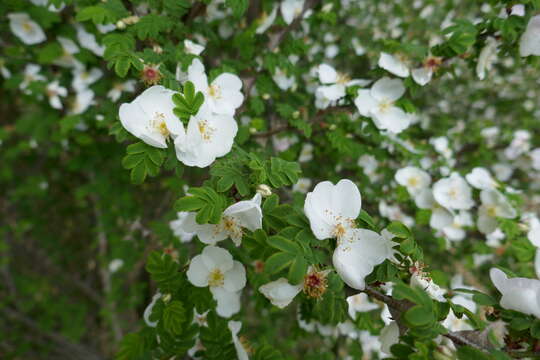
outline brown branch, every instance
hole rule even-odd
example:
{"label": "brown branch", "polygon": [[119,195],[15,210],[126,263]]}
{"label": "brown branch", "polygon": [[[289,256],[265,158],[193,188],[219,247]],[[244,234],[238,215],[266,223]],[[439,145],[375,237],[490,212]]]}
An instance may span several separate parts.
{"label": "brown branch", "polygon": [[269,47],[270,51],[274,51],[278,48],[285,38],[289,32],[290,32],[298,26],[299,26],[306,12],[310,9],[316,6],[321,0],[307,0],[304,5],[304,7],[302,11],[296,18],[293,22],[281,30],[272,40]]}
{"label": "brown branch", "polygon": [[66,355],[66,359],[98,360],[104,360],[97,352],[82,345],[81,344],[73,343],[61,335],[50,331],[44,331],[29,317],[17,311],[17,310],[6,307],[0,307],[0,314],[12,322],[18,322],[30,330],[51,342],[55,344],[62,353]]}

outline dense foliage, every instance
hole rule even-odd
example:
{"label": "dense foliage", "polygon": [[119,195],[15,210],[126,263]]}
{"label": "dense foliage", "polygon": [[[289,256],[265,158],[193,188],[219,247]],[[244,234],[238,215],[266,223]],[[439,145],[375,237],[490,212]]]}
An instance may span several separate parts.
{"label": "dense foliage", "polygon": [[483,359],[540,358],[540,33],[540,1],[400,0],[0,0],[1,34],[0,219],[0,358],[5,359],[311,359]]}

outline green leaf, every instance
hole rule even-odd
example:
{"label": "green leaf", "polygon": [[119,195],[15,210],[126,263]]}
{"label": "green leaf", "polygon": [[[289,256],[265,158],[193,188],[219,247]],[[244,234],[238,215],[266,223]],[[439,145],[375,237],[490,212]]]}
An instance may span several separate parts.
{"label": "green leaf", "polygon": [[289,253],[279,252],[274,254],[267,259],[265,263],[265,270],[269,272],[269,274],[274,274],[279,272],[283,270],[289,266],[295,259],[295,255]]}
{"label": "green leaf", "polygon": [[147,170],[146,166],[143,161],[141,161],[132,169],[130,174],[131,182],[138,185],[143,183],[147,175]]}
{"label": "green leaf", "polygon": [[430,309],[423,306],[416,305],[409,309],[404,313],[404,318],[410,325],[415,327],[428,325],[436,320],[433,313]]}
{"label": "green leaf", "polygon": [[272,236],[267,239],[267,243],[271,246],[279,250],[292,254],[296,254],[300,253],[301,249],[295,242],[285,238],[281,236]]}
{"label": "green leaf", "polygon": [[395,221],[393,221],[388,225],[387,230],[396,236],[396,237],[405,239],[411,237],[412,235],[409,229],[403,224],[399,222]]}
{"label": "green leaf", "polygon": [[144,337],[138,333],[131,333],[126,335],[125,335],[120,344],[118,353],[117,353],[114,360],[127,360],[140,359],[144,355],[145,351],[145,344]]}
{"label": "green leaf", "polygon": [[190,188],[190,192],[192,195],[181,198],[175,202],[174,206],[176,211],[197,211],[196,220],[199,224],[203,224],[207,223],[216,224],[220,222],[223,211],[227,204],[226,198],[223,195],[219,194],[213,189],[209,187],[203,187],[199,188]]}
{"label": "green leaf", "polygon": [[457,356],[459,360],[490,360],[490,358],[487,354],[480,350],[479,350],[467,345],[458,347]]}
{"label": "green leaf", "polygon": [[236,18],[240,17],[244,14],[247,9],[249,5],[249,0],[226,0],[225,3],[226,6],[232,9],[233,13],[233,14]]}
{"label": "green leaf", "polygon": [[308,268],[308,264],[305,258],[301,255],[297,255],[291,265],[289,269],[288,278],[289,282],[294,285],[299,283],[303,280]]}
{"label": "green leaf", "polygon": [[179,281],[178,264],[174,261],[170,255],[164,255],[154,250],[149,256],[146,265],[146,270],[150,273],[152,280],[156,282],[161,290],[164,293],[172,290]]}
{"label": "green leaf", "polygon": [[164,310],[163,315],[163,323],[165,329],[169,332],[174,335],[180,335],[183,331],[183,323],[185,322],[186,318],[185,310],[182,301],[175,300],[167,304]]}
{"label": "green leaf", "polygon": [[168,17],[162,16],[155,14],[148,14],[148,15],[141,17],[139,21],[130,28],[137,36],[140,40],[146,40],[147,38],[154,39],[159,36],[159,34],[168,30],[172,27],[172,22]]}

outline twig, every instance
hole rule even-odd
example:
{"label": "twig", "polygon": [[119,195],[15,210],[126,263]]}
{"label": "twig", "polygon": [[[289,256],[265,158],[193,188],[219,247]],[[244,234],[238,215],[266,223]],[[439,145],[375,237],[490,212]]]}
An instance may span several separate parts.
{"label": "twig", "polygon": [[8,320],[18,322],[38,334],[42,337],[57,345],[59,349],[65,354],[68,355],[68,359],[99,360],[105,360],[93,350],[86,347],[80,344],[73,343],[61,335],[53,332],[42,330],[32,319],[21,313],[13,309],[6,307],[0,307],[0,314],[8,318]]}
{"label": "twig", "polygon": [[288,33],[298,26],[301,22],[306,12],[310,9],[316,6],[321,0],[309,0],[305,2],[304,7],[302,11],[291,24],[284,28],[275,36],[271,42],[269,47],[270,51],[274,51],[277,49]]}

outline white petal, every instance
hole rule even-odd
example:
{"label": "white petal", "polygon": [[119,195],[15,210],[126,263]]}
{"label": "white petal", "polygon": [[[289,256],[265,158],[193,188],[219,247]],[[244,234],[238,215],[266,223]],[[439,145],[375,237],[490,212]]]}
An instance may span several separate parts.
{"label": "white petal", "polygon": [[405,88],[402,81],[399,79],[391,79],[387,77],[384,77],[375,82],[371,89],[371,96],[375,99],[381,101],[385,100],[393,102],[401,98],[405,92]]}
{"label": "white petal", "polygon": [[356,107],[361,115],[367,117],[371,115],[371,110],[376,108],[378,105],[378,101],[371,96],[371,91],[366,89],[361,89],[357,91],[357,96],[354,101]]}
{"label": "white petal", "polygon": [[266,284],[259,287],[259,291],[274,305],[280,308],[285,308],[303,288],[300,284],[295,286],[288,283],[287,279],[283,278],[279,278],[279,279]]}
{"label": "white petal", "polygon": [[380,336],[381,347],[381,351],[386,354],[391,355],[390,349],[392,345],[399,343],[399,328],[396,321],[392,321],[389,325],[385,326],[381,331]]}
{"label": "white petal", "polygon": [[201,255],[205,265],[207,269],[211,270],[215,269],[219,269],[224,273],[232,269],[234,265],[233,259],[231,254],[225,249],[210,245],[204,248]]}
{"label": "white petal", "polygon": [[333,84],[337,82],[338,75],[336,70],[331,66],[323,63],[324,64],[319,65],[318,69],[319,81],[323,84]]}
{"label": "white petal", "polygon": [[349,231],[354,232],[354,239],[343,243],[336,248],[333,255],[333,263],[336,270],[339,275],[344,282],[351,287],[358,290],[363,290],[365,286],[364,278],[372,272],[375,265],[382,263],[389,255],[385,240],[378,234],[372,231],[363,229],[355,229]]}
{"label": "white petal", "polygon": [[520,46],[519,50],[522,57],[533,55],[540,56],[540,15],[536,15],[530,19],[526,30],[523,34],[520,40]]}
{"label": "white petal", "polygon": [[413,80],[418,84],[422,86],[423,86],[430,82],[432,78],[433,72],[430,68],[422,67],[421,68],[413,69],[411,73],[412,75]]}
{"label": "white petal", "polygon": [[210,287],[210,290],[214,298],[217,302],[216,312],[219,316],[227,318],[239,312],[241,307],[240,298],[241,292],[229,292],[221,287]]}
{"label": "white petal", "polygon": [[500,270],[493,267],[490,271],[490,276],[493,283],[502,295],[500,303],[503,308],[517,311],[536,316],[538,318],[540,318],[540,280],[521,278],[514,278],[510,279]]}
{"label": "white petal", "polygon": [[240,290],[244,288],[246,283],[246,274],[244,266],[238,261],[234,261],[234,267],[228,271],[224,274],[225,278],[223,287],[230,292],[235,292]]}
{"label": "white petal", "polygon": [[409,77],[409,70],[406,64],[400,60],[396,57],[386,53],[382,52],[378,62],[378,66],[384,69],[397,76],[402,77]]}
{"label": "white petal", "polygon": [[200,287],[204,287],[208,286],[208,277],[210,273],[209,268],[205,263],[203,259],[202,255],[196,255],[191,261],[188,270],[186,274],[189,281],[195,286]]}
{"label": "white petal", "polygon": [[408,128],[411,122],[411,117],[400,108],[393,106],[383,111],[376,110],[372,110],[371,114],[375,124],[378,128],[389,131],[395,134],[399,133]]}

